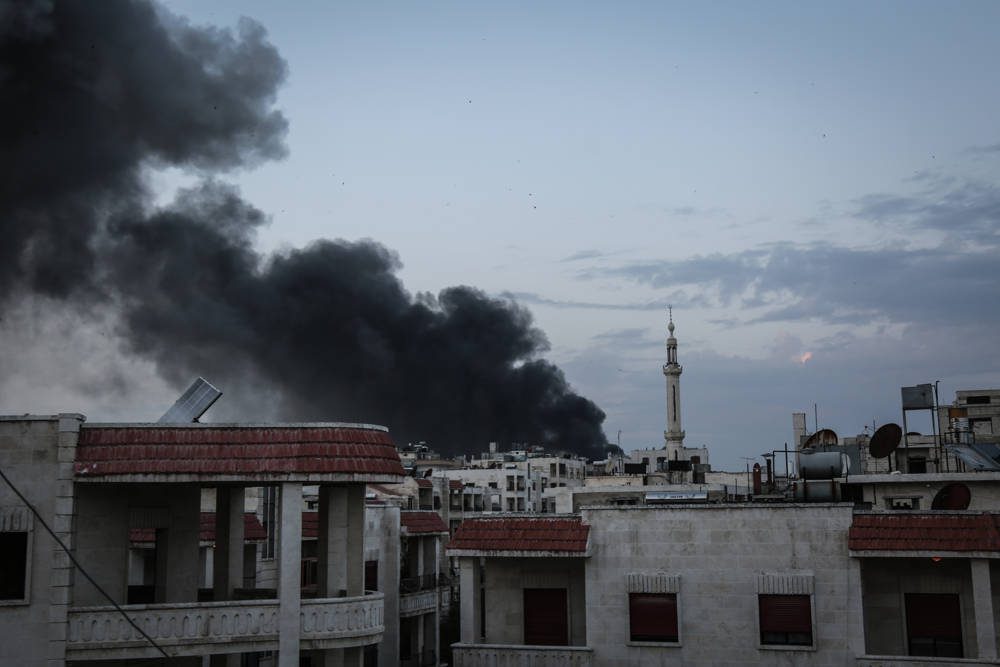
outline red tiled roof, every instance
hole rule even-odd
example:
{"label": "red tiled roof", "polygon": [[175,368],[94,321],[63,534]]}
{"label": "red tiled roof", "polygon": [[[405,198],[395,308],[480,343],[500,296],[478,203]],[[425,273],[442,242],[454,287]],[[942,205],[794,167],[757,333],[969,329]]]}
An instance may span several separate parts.
{"label": "red tiled roof", "polygon": [[448,529],[438,514],[435,511],[405,510],[401,512],[401,526],[405,529],[408,534],[448,533]]}
{"label": "red tiled roof", "polygon": [[848,537],[848,548],[855,551],[946,551],[957,552],[980,551],[1000,551],[1000,514],[981,513],[977,514],[858,514],[854,516]]}
{"label": "red tiled roof", "polygon": [[[245,512],[244,517],[244,541],[260,541],[266,539],[266,530],[253,512]],[[216,536],[216,512],[200,512],[199,538],[200,542],[215,542]],[[129,528],[129,535],[130,543],[153,543],[155,539],[155,528]]]}
{"label": "red tiled roof", "polygon": [[580,517],[550,518],[484,518],[466,519],[461,523],[447,548],[451,550],[495,551],[586,552],[589,528]]}
{"label": "red tiled roof", "polygon": [[432,488],[432,483],[430,479],[423,478],[419,478],[416,480],[418,488]]}
{"label": "red tiled roof", "polygon": [[459,490],[463,489],[463,483],[459,480],[449,480],[449,490]]}
{"label": "red tiled roof", "polygon": [[123,475],[161,475],[170,474],[215,475],[321,474],[404,475],[398,455],[387,431],[361,426],[164,426],[147,427],[114,425],[81,427],[74,468],[76,475],[83,478]]}

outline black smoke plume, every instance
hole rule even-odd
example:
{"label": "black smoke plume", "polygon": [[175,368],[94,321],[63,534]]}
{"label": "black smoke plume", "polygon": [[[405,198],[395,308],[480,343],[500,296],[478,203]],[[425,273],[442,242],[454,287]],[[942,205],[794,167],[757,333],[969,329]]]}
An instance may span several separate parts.
{"label": "black smoke plume", "polygon": [[[226,170],[284,156],[285,119],[272,105],[287,68],[258,23],[242,20],[236,32],[192,26],[149,2],[106,0],[0,4],[0,165],[0,304],[33,294],[116,308],[128,351],[153,359],[163,375],[179,386],[200,373],[223,385],[256,382],[243,396],[277,396],[278,416],[287,419],[346,419],[388,424],[398,442],[422,439],[448,454],[479,450],[490,440],[534,443],[597,456],[605,443],[601,425],[605,415],[590,401],[571,392],[560,370],[538,357],[548,345],[524,308],[468,287],[447,288],[438,295],[409,295],[395,275],[400,262],[393,252],[372,241],[319,240],[304,248],[264,256],[254,249],[255,232],[266,217],[213,175]],[[165,165],[199,172],[204,182],[161,210],[152,207],[144,175]],[[245,399],[243,418],[253,419],[264,406]]]}

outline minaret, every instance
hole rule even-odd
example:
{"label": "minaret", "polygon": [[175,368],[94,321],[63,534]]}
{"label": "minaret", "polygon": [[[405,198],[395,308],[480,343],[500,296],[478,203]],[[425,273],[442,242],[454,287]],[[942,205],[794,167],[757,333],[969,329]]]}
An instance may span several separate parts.
{"label": "minaret", "polygon": [[669,334],[666,342],[667,362],[662,368],[666,379],[667,429],[664,433],[666,449],[675,450],[683,446],[684,432],[681,428],[680,401],[680,391],[679,380],[683,369],[677,360],[677,341],[674,335],[675,326],[672,320],[672,307],[668,307],[669,317],[668,330]]}

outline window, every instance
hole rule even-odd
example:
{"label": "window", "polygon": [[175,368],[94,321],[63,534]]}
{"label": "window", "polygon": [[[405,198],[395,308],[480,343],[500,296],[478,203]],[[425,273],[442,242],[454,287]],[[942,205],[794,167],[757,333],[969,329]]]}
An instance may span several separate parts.
{"label": "window", "polygon": [[513,491],[514,489],[514,478],[511,474],[506,477],[507,485],[507,491]]}
{"label": "window", "polygon": [[973,405],[986,405],[990,404],[990,396],[986,395],[972,395],[966,397],[966,404]]}
{"label": "window", "polygon": [[378,591],[378,560],[367,560],[364,565],[364,589],[367,591]]}
{"label": "window", "polygon": [[662,642],[677,643],[679,638],[678,631],[677,597],[675,593],[629,593],[629,615],[630,641],[639,642]]}
{"label": "window", "polygon": [[26,530],[15,532],[0,532],[0,601],[27,601],[27,575],[29,534]]}
{"label": "window", "polygon": [[517,510],[520,511],[524,511],[525,509],[525,503],[524,498],[517,498]]}
{"label": "window", "polygon": [[266,532],[266,538],[263,546],[261,555],[262,559],[274,559],[276,551],[277,519],[277,487],[271,486],[262,488],[263,496],[263,501],[262,522]]}
{"label": "window", "polygon": [[569,645],[567,592],[566,588],[541,588],[527,589],[523,590],[523,599],[524,645],[553,645],[562,646]]}
{"label": "window", "polygon": [[514,511],[514,498],[507,498],[507,510],[510,511]]}
{"label": "window", "polygon": [[958,594],[908,594],[905,597],[906,622],[909,655],[916,656],[963,657],[960,599]]}
{"label": "window", "polygon": [[812,634],[811,595],[788,595],[758,594],[760,639],[762,645],[812,646],[813,642]]}

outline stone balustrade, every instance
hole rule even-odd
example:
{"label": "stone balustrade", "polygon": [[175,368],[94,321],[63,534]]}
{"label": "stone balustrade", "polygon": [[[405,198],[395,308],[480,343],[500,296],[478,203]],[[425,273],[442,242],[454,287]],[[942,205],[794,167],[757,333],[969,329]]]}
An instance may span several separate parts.
{"label": "stone balustrade", "polygon": [[453,664],[458,667],[591,667],[593,654],[592,648],[579,646],[538,646],[483,644],[452,644]]}
{"label": "stone balustrade", "polygon": [[400,596],[399,606],[400,616],[405,617],[417,615],[434,611],[437,607],[439,594],[437,590],[428,590],[415,593],[405,594]]}
{"label": "stone balustrade", "polygon": [[[129,605],[121,608],[170,656],[186,656],[278,650],[278,600],[253,600],[220,602]],[[350,598],[309,599],[301,602],[301,640],[303,649],[366,645],[380,640],[383,629],[384,595],[371,594]],[[154,658],[162,655],[113,606],[71,608],[69,612],[67,640],[67,660],[92,660]]]}
{"label": "stone balustrade", "polygon": [[856,667],[967,667],[975,665],[995,665],[999,662],[994,659],[960,658],[905,656],[875,656],[867,655],[856,658]]}

